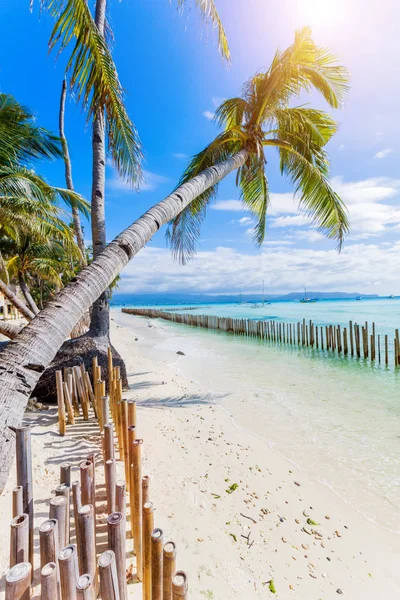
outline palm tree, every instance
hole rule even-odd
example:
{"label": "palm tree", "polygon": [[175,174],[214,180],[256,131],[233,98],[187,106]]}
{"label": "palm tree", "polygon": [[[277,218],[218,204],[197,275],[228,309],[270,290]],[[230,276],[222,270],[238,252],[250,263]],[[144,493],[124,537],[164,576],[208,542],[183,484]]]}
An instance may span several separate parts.
{"label": "palm tree", "polygon": [[[335,58],[312,42],[309,29],[296,33],[295,43],[284,52],[276,54],[270,68],[266,73],[257,75],[247,83],[245,90],[254,90],[246,103],[254,105],[254,113],[244,103],[243,118],[236,114],[229,122],[228,114],[237,113],[237,108],[229,113],[227,102],[223,103],[224,121],[228,126],[224,140],[218,135],[216,146],[221,145],[230,149],[218,154],[219,162],[204,165],[205,169],[188,181],[185,173],[184,181],[166,198],[150,209],[124,231],[89,265],[78,274],[0,354],[0,492],[4,488],[13,453],[12,434],[6,425],[19,424],[28,399],[40,376],[52,360],[73,327],[93,303],[108,287],[125,266],[163,225],[173,220],[199,198],[202,205],[206,193],[236,169],[242,186],[245,207],[252,206],[258,216],[257,241],[261,242],[263,231],[260,215],[266,210],[266,176],[257,178],[262,184],[257,194],[251,190],[250,167],[261,163],[264,148],[275,144],[281,157],[281,169],[290,176],[300,194],[299,202],[322,229],[341,244],[348,227],[346,211],[339,197],[331,190],[327,178],[327,156],[323,148],[335,129],[330,118],[322,113],[312,113],[312,120],[306,117],[289,119],[292,110],[286,106],[291,97],[313,87],[322,93],[331,106],[338,106],[347,87],[347,72],[335,63]],[[179,242],[178,248],[192,248],[193,234],[188,229],[189,242]],[[280,125],[276,132],[270,130],[270,122],[279,118]],[[178,219],[171,234],[176,241],[180,225]],[[287,108],[286,118],[278,112]],[[274,103],[276,116],[270,117]],[[262,142],[270,140],[275,143],[269,145]],[[265,122],[269,130],[264,132]]]}
{"label": "palm tree", "polygon": [[[85,200],[77,193],[50,185],[31,168],[34,161],[38,159],[54,159],[62,156],[60,140],[50,132],[36,125],[31,111],[21,105],[10,95],[0,93],[0,138],[2,142],[0,146],[0,235],[14,236],[21,230],[33,232],[37,235],[48,235],[51,229],[59,235],[70,236],[69,228],[63,219],[64,214],[58,205],[60,199],[72,208],[88,214],[89,208]],[[9,277],[2,255],[0,251],[1,276],[6,281],[0,281],[0,290],[18,309],[28,319],[32,319],[34,314],[8,287]]]}
{"label": "palm tree", "polygon": [[[91,211],[92,215],[92,240],[94,257],[98,256],[106,247],[105,191],[106,140],[114,164],[122,178],[134,187],[140,183],[142,154],[138,134],[125,109],[123,92],[106,38],[112,32],[106,15],[107,9],[107,0],[96,0],[93,19],[87,0],[40,0],[41,6],[48,9],[56,21],[50,40],[51,49],[59,43],[62,50],[75,38],[75,43],[67,67],[72,87],[88,112],[88,119],[92,120],[92,140],[93,154]],[[90,335],[104,340],[103,345],[109,345],[109,306],[108,295],[104,292],[93,305],[91,320]],[[226,60],[230,60],[230,52],[224,28],[213,0],[195,0],[195,4],[206,20],[218,29],[218,42],[220,53]],[[189,0],[177,0],[177,7],[182,10],[189,4]],[[80,230],[75,221],[75,230]]]}

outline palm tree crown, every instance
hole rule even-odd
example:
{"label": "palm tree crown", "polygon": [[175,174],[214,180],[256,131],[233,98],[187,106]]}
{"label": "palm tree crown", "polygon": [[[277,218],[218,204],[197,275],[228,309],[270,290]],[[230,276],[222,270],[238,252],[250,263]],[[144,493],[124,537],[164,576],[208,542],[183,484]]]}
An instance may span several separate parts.
{"label": "palm tree crown", "polygon": [[[245,149],[248,158],[238,170],[236,181],[240,188],[240,196],[245,209],[251,212],[257,220],[254,234],[256,243],[260,245],[265,237],[266,216],[269,203],[269,189],[266,171],[268,148],[273,147],[278,149],[281,173],[287,176],[293,184],[301,208],[326,235],[337,240],[340,247],[349,226],[345,206],[329,184],[329,161],[325,146],[337,129],[337,122],[325,112],[305,106],[290,107],[290,102],[302,92],[313,88],[320,92],[330,107],[338,109],[348,88],[348,71],[343,67],[338,65],[336,57],[327,50],[316,45],[312,39],[310,28],[305,28],[295,33],[294,43],[283,52],[277,51],[267,72],[257,74],[246,82],[242,96],[224,101],[216,111],[215,118],[224,131],[211,143],[191,160],[180,180],[180,184],[187,182],[203,170],[234,155]],[[215,197],[218,187],[217,183],[204,192],[171,222],[167,235],[175,256],[183,263],[194,253],[200,232],[200,227],[210,200]]]}

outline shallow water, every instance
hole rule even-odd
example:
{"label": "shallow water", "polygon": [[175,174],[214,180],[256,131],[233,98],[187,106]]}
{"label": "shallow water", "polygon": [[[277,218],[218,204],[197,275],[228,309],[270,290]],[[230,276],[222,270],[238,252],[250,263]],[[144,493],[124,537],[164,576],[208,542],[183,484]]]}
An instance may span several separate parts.
{"label": "shallow water", "polygon": [[[389,370],[372,368],[368,362],[347,360],[315,351],[274,345],[254,339],[248,339],[173,323],[160,321],[166,334],[162,347],[185,352],[185,359],[179,361],[179,367],[185,375],[199,382],[234,419],[238,425],[251,431],[295,464],[310,477],[326,485],[355,508],[368,520],[387,530],[400,532],[400,416],[399,373]],[[305,306],[309,311],[308,317],[318,322],[344,323],[349,319],[347,309],[338,302],[329,311],[330,319],[326,322],[321,303]],[[376,311],[373,318],[381,328],[394,328],[396,313],[400,307],[398,301],[389,301],[387,313],[383,302],[378,300],[381,318],[380,322]],[[294,307],[274,307],[273,313],[281,312],[279,318],[288,320],[290,311],[294,320],[298,320],[300,314],[304,315],[304,306],[293,303]],[[372,308],[357,302],[358,320],[371,318]],[[229,316],[224,305],[214,305],[209,313]],[[231,311],[241,310],[235,316],[249,316],[242,307],[231,307]],[[204,313],[204,307],[198,311]]]}

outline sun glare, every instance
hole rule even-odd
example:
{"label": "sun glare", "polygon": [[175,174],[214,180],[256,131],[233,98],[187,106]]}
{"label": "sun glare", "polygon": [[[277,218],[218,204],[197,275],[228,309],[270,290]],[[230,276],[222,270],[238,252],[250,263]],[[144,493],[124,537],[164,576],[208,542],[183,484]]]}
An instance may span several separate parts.
{"label": "sun glare", "polygon": [[337,0],[336,2],[332,2],[332,0],[298,0],[298,13],[302,20],[303,24],[312,26],[315,25],[328,25],[336,23],[341,20],[343,3]]}

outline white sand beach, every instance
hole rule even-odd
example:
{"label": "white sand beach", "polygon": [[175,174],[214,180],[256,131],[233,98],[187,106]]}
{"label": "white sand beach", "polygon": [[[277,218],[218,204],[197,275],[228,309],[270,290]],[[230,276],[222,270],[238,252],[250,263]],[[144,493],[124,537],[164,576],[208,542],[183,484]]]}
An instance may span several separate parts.
{"label": "white sand beach", "polygon": [[[202,349],[192,345],[189,354],[178,340],[169,340],[170,329],[161,322],[125,315],[115,308],[112,312],[112,341],[126,361],[130,387],[124,396],[138,401],[138,436],[144,439],[144,473],[151,477],[151,499],[155,506],[155,524],[163,529],[165,538],[176,541],[178,553],[177,566],[188,573],[191,598],[212,600],[273,598],[311,600],[329,600],[342,596],[355,600],[394,600],[400,595],[400,573],[398,567],[400,536],[366,520],[360,512],[327,487],[309,477],[269,444],[267,430],[264,439],[250,421],[257,422],[257,414],[252,414],[246,429],[236,421],[237,401],[233,396],[230,412],[226,408],[228,400],[220,402],[218,381],[209,378],[203,364]],[[75,468],[91,449],[99,445],[98,429],[94,421],[70,426],[64,439],[58,436],[54,406],[48,410],[26,414],[33,426],[34,488],[36,527],[48,516],[48,501],[58,481],[60,462],[71,461]],[[11,491],[15,484],[14,466],[6,490],[0,501],[0,515],[4,542],[1,554],[1,573],[7,571]],[[139,585],[129,585],[131,598],[140,598]],[[291,437],[295,424],[288,421],[286,431],[279,434]],[[314,458],[314,469],[318,471],[318,454]],[[101,482],[102,474],[98,466],[97,482]],[[135,560],[128,557],[127,566]],[[261,400],[268,403],[268,395]]]}

